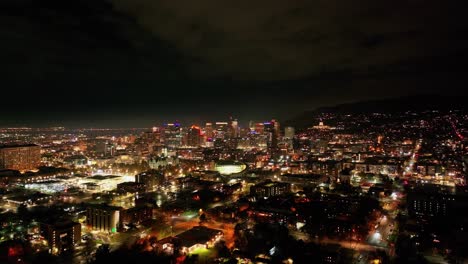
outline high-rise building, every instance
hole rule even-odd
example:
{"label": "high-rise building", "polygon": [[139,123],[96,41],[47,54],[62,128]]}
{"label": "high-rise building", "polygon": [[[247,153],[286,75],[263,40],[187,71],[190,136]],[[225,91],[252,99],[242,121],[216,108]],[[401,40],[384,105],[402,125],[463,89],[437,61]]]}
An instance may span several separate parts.
{"label": "high-rise building", "polygon": [[215,138],[219,139],[223,139],[227,136],[228,128],[228,122],[216,122],[215,125]]}
{"label": "high-rise building", "polygon": [[187,145],[193,147],[199,147],[201,144],[201,131],[200,127],[194,125],[188,130],[187,137]]}
{"label": "high-rise building", "polygon": [[264,132],[264,127],[265,127],[264,123],[256,123],[254,127],[254,131],[258,134],[263,134]]}
{"label": "high-rise building", "polygon": [[206,123],[205,128],[205,135],[207,139],[208,141],[208,139],[212,139],[214,136],[213,127],[212,123]]}
{"label": "high-rise building", "polygon": [[285,127],[284,132],[285,130],[284,134],[284,138],[287,139],[293,139],[295,135],[295,131],[294,127]]}
{"label": "high-rise building", "polygon": [[255,131],[255,122],[252,120],[250,120],[249,123],[248,128],[249,126],[250,131]]}
{"label": "high-rise building", "polygon": [[181,146],[182,142],[182,134],[181,127],[179,123],[168,123],[165,128],[164,131],[164,141],[166,146],[170,148],[177,148]]}
{"label": "high-rise building", "polygon": [[279,123],[278,123],[274,120],[270,121],[272,122],[264,122],[264,134],[266,134],[267,138],[267,147],[269,151],[274,152],[276,151],[278,145],[279,127]]}
{"label": "high-rise building", "polygon": [[26,145],[0,145],[0,169],[9,169],[22,171],[33,170],[40,166],[41,158],[41,152],[40,154],[41,147],[37,145],[33,144],[28,144]]}
{"label": "high-rise building", "polygon": [[148,143],[158,144],[161,143],[162,133],[162,131],[163,129],[159,127],[153,127],[151,132],[149,132],[145,133],[147,138]]}
{"label": "high-rise building", "polygon": [[231,119],[231,135],[229,135],[233,138],[235,138],[239,137],[239,127],[237,119],[233,119],[232,121]]}
{"label": "high-rise building", "polygon": [[273,119],[272,119],[271,123],[273,123],[275,134],[275,135],[278,139],[281,135],[280,124],[277,120]]}
{"label": "high-rise building", "polygon": [[288,146],[289,149],[293,148],[293,140],[295,135],[295,131],[294,127],[285,127],[284,132],[284,141]]}

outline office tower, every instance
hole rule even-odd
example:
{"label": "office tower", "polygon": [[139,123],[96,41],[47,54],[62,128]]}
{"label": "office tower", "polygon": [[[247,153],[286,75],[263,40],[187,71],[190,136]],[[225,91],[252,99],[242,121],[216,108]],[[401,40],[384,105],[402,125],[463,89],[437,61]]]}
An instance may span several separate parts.
{"label": "office tower", "polygon": [[188,130],[187,137],[187,145],[191,147],[199,147],[201,144],[201,131],[200,127],[194,125]]}
{"label": "office tower", "polygon": [[293,139],[295,135],[295,131],[294,127],[285,127],[284,132],[285,130],[284,134],[284,138],[287,139]]}
{"label": "office tower", "polygon": [[295,131],[294,127],[285,127],[284,132],[284,142],[287,144],[290,149],[293,147],[293,140],[295,135]]}
{"label": "office tower", "polygon": [[266,134],[267,138],[267,146],[268,150],[272,152],[272,153],[276,151],[278,143],[279,129],[279,123],[273,119],[271,122],[264,122],[264,134]]}
{"label": "office tower", "polygon": [[234,138],[239,137],[239,128],[237,119],[233,119],[235,120],[231,120],[231,137]]}
{"label": "office tower", "polygon": [[0,145],[0,169],[9,169],[22,171],[33,170],[40,166],[41,158],[41,152],[40,154],[41,147],[37,145],[33,144],[28,144],[26,145]]}
{"label": "office tower", "polygon": [[215,138],[219,139],[223,139],[227,136],[228,128],[228,122],[216,122],[215,125]]}
{"label": "office tower", "polygon": [[254,131],[258,134],[263,134],[264,132],[264,127],[265,127],[264,123],[256,123],[254,129]]}
{"label": "office tower", "polygon": [[152,131],[151,140],[152,138],[152,143],[158,144],[161,143],[162,133],[162,129],[159,127],[153,127]]}
{"label": "office tower", "polygon": [[208,139],[212,139],[214,136],[213,127],[212,123],[206,123],[205,128],[205,135],[207,139],[208,141]]}
{"label": "office tower", "polygon": [[177,148],[181,146],[182,142],[182,134],[181,127],[179,123],[168,123],[165,128],[164,131],[164,137],[165,145],[170,148]]}
{"label": "office tower", "polygon": [[254,131],[255,129],[255,125],[256,125],[254,121],[250,120],[249,123],[248,128],[249,126],[250,131]]}
{"label": "office tower", "polygon": [[277,120],[273,119],[272,118],[271,123],[272,123],[274,128],[275,135],[278,139],[281,135],[280,124]]}

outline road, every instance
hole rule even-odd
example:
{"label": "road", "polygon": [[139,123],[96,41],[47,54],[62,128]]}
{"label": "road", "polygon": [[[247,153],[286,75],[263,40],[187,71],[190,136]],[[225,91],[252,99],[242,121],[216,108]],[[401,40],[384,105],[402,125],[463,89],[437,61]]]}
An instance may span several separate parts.
{"label": "road", "polygon": [[413,153],[407,163],[407,165],[405,168],[405,172],[403,172],[407,175],[413,175],[414,172],[415,174],[414,168],[414,164],[417,162],[419,154],[419,150],[420,150],[424,140],[420,139],[416,142],[413,152]]}

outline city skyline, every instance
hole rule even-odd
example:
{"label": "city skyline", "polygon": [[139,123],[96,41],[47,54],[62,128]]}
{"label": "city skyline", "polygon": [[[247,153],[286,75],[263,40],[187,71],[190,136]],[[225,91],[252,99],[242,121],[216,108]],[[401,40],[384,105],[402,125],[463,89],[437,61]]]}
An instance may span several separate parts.
{"label": "city skyline", "polygon": [[468,23],[463,11],[467,4],[457,0],[440,6],[438,1],[404,1],[398,4],[363,0],[360,4],[325,1],[318,3],[275,1],[239,2],[235,9],[213,1],[195,4],[155,1],[98,1],[80,0],[66,5],[58,1],[7,0],[0,3],[0,15],[6,22],[1,25],[4,40],[0,44],[4,57],[2,67],[4,88],[0,122],[7,125],[69,125],[74,123],[115,127],[122,123],[130,123],[134,126],[184,118],[196,120],[217,119],[226,116],[236,116],[240,119],[263,119],[273,117],[284,120],[302,112],[320,107],[365,100],[424,94],[466,96],[466,72],[463,63],[468,56],[465,33]]}
{"label": "city skyline", "polygon": [[[238,120],[214,121],[201,126],[173,123],[160,127],[140,129],[70,129],[59,127],[36,129],[0,128],[0,190],[3,196],[0,202],[0,247],[6,248],[0,256],[7,263],[116,263],[148,259],[160,263],[211,263],[219,259],[239,263],[239,254],[247,263],[256,258],[270,259],[272,263],[310,263],[311,258],[319,263],[421,263],[407,259],[445,260],[466,259],[464,252],[455,250],[468,246],[464,229],[468,222],[467,208],[468,150],[466,146],[468,116],[465,108],[449,107],[438,110],[423,108],[404,111],[393,101],[378,102],[379,112],[372,111],[375,103],[341,106],[327,112],[317,111],[306,115],[309,127],[290,127],[275,120],[248,123],[249,129],[243,129]],[[351,108],[357,113],[348,114]]]}
{"label": "city skyline", "polygon": [[156,126],[164,126],[170,123],[181,123],[185,126],[198,125],[202,126],[207,123],[221,121],[238,120],[240,126],[246,128],[250,122],[267,122],[275,119],[287,125],[302,128],[313,125],[310,120],[308,121],[309,116],[322,112],[337,112],[353,114],[376,112],[397,112],[431,110],[446,111],[451,109],[462,110],[466,109],[465,102],[468,97],[464,95],[460,96],[452,96],[429,94],[398,97],[382,98],[371,100],[352,102],[334,105],[326,105],[312,109],[292,113],[287,111],[276,115],[272,115],[266,112],[261,115],[249,114],[242,114],[238,115],[219,113],[202,114],[193,112],[174,114],[152,114],[148,112],[139,115],[127,113],[123,114],[119,112],[117,114],[120,121],[116,122],[110,116],[97,112],[93,114],[92,119],[87,116],[78,116],[73,113],[63,116],[68,120],[62,119],[49,118],[52,113],[38,117],[33,120],[25,113],[24,119],[17,119],[8,121],[8,118],[0,121],[0,128],[19,127],[41,128],[54,127],[66,127],[70,129],[89,128],[103,129],[150,128]]}

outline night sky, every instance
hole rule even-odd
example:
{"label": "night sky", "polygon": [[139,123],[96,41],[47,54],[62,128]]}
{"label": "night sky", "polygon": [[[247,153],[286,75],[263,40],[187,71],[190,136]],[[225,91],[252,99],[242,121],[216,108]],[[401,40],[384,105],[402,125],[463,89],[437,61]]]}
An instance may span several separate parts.
{"label": "night sky", "polygon": [[0,30],[1,96],[0,127],[21,125],[30,126],[44,126],[51,125],[109,127],[148,126],[174,120],[201,122],[207,120],[225,120],[231,115],[243,121],[275,118],[283,120],[316,107],[363,100],[428,93],[454,95],[466,94],[467,87],[468,31],[467,1],[398,0],[390,1],[362,0],[349,1],[325,0],[186,1],[132,0],[0,0]]}

